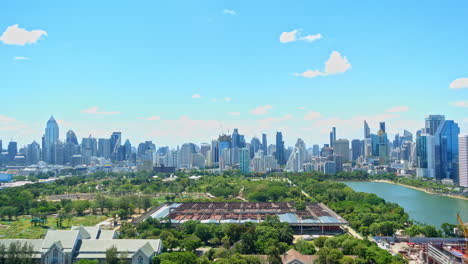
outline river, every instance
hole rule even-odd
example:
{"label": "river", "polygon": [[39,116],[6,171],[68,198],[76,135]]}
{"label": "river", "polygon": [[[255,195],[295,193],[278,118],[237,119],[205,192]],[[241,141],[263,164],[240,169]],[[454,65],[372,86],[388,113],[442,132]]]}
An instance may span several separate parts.
{"label": "river", "polygon": [[405,211],[409,214],[410,218],[417,221],[435,226],[440,229],[441,224],[445,222],[453,224],[457,223],[456,215],[459,211],[464,222],[468,222],[468,200],[459,199],[443,196],[429,194],[421,191],[398,185],[380,182],[343,182],[356,191],[361,192],[373,193],[388,201],[396,203],[403,207]]}

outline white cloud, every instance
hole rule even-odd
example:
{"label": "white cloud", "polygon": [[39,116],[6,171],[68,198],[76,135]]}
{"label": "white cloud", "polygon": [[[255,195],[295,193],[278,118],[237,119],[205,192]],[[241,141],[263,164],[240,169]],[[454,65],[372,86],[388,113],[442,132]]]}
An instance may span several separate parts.
{"label": "white cloud", "polygon": [[409,107],[407,106],[394,106],[396,107],[389,108],[387,111],[387,112],[392,113],[404,112],[409,111]]}
{"label": "white cloud", "polygon": [[279,38],[279,39],[281,43],[285,43],[297,41],[301,40],[309,42],[312,42],[318,40],[322,38],[322,36],[320,33],[313,35],[300,36],[300,31],[296,29],[289,32],[282,32]]}
{"label": "white cloud", "polygon": [[194,94],[193,96],[192,94],[192,98],[197,99],[201,98],[202,97],[198,94]]}
{"label": "white cloud", "polygon": [[281,43],[286,43],[296,41],[296,35],[298,32],[298,30],[293,30],[290,32],[282,32],[279,39]]}
{"label": "white cloud", "polygon": [[95,107],[90,107],[92,108],[82,110],[82,113],[96,115],[111,115],[118,114],[121,112],[115,111],[107,112],[103,111],[99,111],[99,107],[97,106],[93,106]]}
{"label": "white cloud", "polygon": [[267,113],[267,112],[273,108],[271,105],[266,105],[264,106],[260,106],[250,111],[254,115],[263,115]]}
{"label": "white cloud", "polygon": [[162,119],[159,117],[161,116],[154,115],[152,116],[151,116],[147,118],[145,119],[149,121],[154,121]]}
{"label": "white cloud", "polygon": [[460,79],[455,79],[455,80],[451,82],[450,87],[452,89],[459,89],[468,88],[468,78],[458,78]]}
{"label": "white cloud", "polygon": [[303,37],[299,38],[302,40],[309,41],[307,42],[312,42],[316,40],[318,40],[322,38],[322,36],[319,32],[318,34],[312,35],[307,35]]}
{"label": "white cloud", "polygon": [[211,99],[212,102],[216,102],[219,101],[215,98]]}
{"label": "white cloud", "polygon": [[29,57],[20,56],[16,56],[15,58],[14,56],[14,60],[29,60]]}
{"label": "white cloud", "polygon": [[13,118],[1,115],[0,116],[0,123],[12,123],[17,121]]}
{"label": "white cloud", "polygon": [[32,44],[37,42],[41,37],[42,35],[47,36],[47,32],[43,30],[36,30],[28,31],[22,28],[20,28],[16,23],[15,25],[9,26],[3,33],[0,37],[0,42],[1,40],[4,44],[13,45],[19,45],[23,46],[27,44]]}
{"label": "white cloud", "polygon": [[307,108],[304,106],[302,106],[297,108],[300,110],[305,110]]}
{"label": "white cloud", "polygon": [[308,111],[304,117],[304,120],[311,121],[309,120],[314,120],[322,117],[321,113],[312,111]]}
{"label": "white cloud", "polygon": [[229,112],[228,115],[233,116],[240,116],[240,112]]}
{"label": "white cloud", "polygon": [[225,9],[221,12],[224,14],[231,15],[237,15],[237,12],[235,10],[229,9]]}
{"label": "white cloud", "polygon": [[323,72],[319,70],[306,70],[305,72],[301,73],[295,73],[292,75],[299,76],[300,76],[308,78],[313,78],[318,76],[322,76],[333,75],[343,73],[351,69],[351,65],[345,56],[341,56],[340,52],[334,51],[330,54],[330,55],[329,59],[325,62],[325,68]]}
{"label": "white cloud", "polygon": [[230,97],[226,97],[223,99],[227,102],[231,102],[232,99]]}
{"label": "white cloud", "polygon": [[468,107],[468,101],[456,101],[458,102],[454,102],[453,105],[457,107],[461,107],[466,108]]}

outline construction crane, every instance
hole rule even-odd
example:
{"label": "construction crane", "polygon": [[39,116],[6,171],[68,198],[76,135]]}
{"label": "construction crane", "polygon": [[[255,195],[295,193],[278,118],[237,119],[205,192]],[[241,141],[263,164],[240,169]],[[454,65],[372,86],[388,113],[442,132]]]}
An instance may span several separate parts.
{"label": "construction crane", "polygon": [[[468,255],[468,224],[466,224],[463,222],[459,213],[457,213],[457,218],[458,222],[462,229],[465,240],[465,255]],[[465,261],[466,264],[468,264],[468,258],[466,258]]]}

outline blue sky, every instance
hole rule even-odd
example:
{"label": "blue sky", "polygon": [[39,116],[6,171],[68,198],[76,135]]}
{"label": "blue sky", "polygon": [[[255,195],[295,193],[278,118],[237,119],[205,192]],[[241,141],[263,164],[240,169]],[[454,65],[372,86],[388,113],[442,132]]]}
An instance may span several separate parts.
{"label": "blue sky", "polygon": [[158,145],[174,145],[186,142],[206,142],[220,133],[237,128],[249,137],[267,132],[272,142],[275,131],[282,130],[287,144],[293,144],[297,137],[302,137],[308,145],[327,143],[330,126],[337,126],[338,138],[362,138],[362,120],[367,119],[375,133],[379,121],[386,121],[389,133],[401,132],[405,128],[414,131],[423,126],[425,115],[441,113],[458,122],[465,134],[468,127],[468,42],[466,13],[468,9],[467,1],[426,1],[422,4],[410,1],[143,1],[3,1],[0,10],[0,87],[1,94],[0,123],[0,139],[7,141],[11,138],[23,144],[40,139],[47,120],[52,113],[60,121],[61,137],[71,128],[80,136],[108,137],[114,130],[119,130],[134,143],[144,140],[153,140]]}

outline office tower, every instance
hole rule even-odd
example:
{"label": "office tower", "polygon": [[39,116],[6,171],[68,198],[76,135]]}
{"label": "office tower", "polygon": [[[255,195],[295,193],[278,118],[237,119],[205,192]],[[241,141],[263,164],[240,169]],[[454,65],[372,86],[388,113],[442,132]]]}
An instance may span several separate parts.
{"label": "office tower", "polygon": [[351,141],[352,157],[352,161],[356,161],[361,155],[362,157],[364,153],[362,152],[364,149],[363,142],[365,142],[358,139],[355,139]]}
{"label": "office tower", "polygon": [[459,185],[464,187],[468,187],[468,135],[464,135],[459,137]]}
{"label": "office tower", "polygon": [[8,161],[13,161],[18,152],[17,146],[17,142],[10,141],[8,145]]}
{"label": "office tower", "polygon": [[27,156],[26,154],[27,160],[27,164],[35,164],[39,162],[41,157],[41,152],[40,145],[35,141],[32,142],[32,143],[27,146]]}
{"label": "office tower", "polygon": [[204,169],[205,167],[206,161],[205,156],[200,153],[193,153],[192,156],[191,164],[191,168]]}
{"label": "office tower", "polygon": [[74,145],[78,145],[78,141],[75,133],[71,130],[69,130],[68,132],[67,130],[66,137],[66,143],[73,143]]}
{"label": "office tower", "polygon": [[336,127],[332,127],[332,131],[330,133],[330,147],[334,148],[332,147],[334,147],[335,140],[336,142]]}
{"label": "office tower", "polygon": [[235,147],[239,147],[240,136],[238,132],[238,130],[239,129],[235,128],[233,133],[232,136],[232,145],[230,145],[234,148]]}
{"label": "office tower", "polygon": [[324,162],[322,169],[323,168],[322,172],[326,174],[335,174],[336,172],[336,166],[334,161],[328,161]]}
{"label": "office tower", "polygon": [[427,134],[421,134],[416,137],[416,153],[417,159],[416,157],[417,167],[416,172],[417,176],[421,177],[434,178],[435,176],[435,147],[434,136]]}
{"label": "office tower", "polygon": [[320,152],[321,157],[328,157],[333,156],[333,148],[329,147],[328,144],[324,144],[327,146],[324,146],[321,150],[321,154]]}
{"label": "office tower", "polygon": [[364,157],[369,157],[373,156],[373,151],[372,138],[369,137],[364,139],[364,151],[363,153]]}
{"label": "office tower", "polygon": [[377,135],[378,139],[378,154],[380,162],[380,165],[385,165],[389,163],[389,149],[387,135],[385,132],[385,124],[386,123],[382,122],[380,124],[380,128]]}
{"label": "office tower", "polygon": [[239,135],[239,148],[245,148],[246,146],[245,136],[243,135]]}
{"label": "office tower", "polygon": [[380,122],[379,125],[379,129],[382,130],[385,134],[386,132],[385,122]]}
{"label": "office tower", "polygon": [[82,138],[81,151],[85,164],[89,164],[92,157],[97,155],[97,142],[95,138],[91,137],[91,135],[87,138]]}
{"label": "office tower", "polygon": [[404,130],[404,135],[402,139],[402,141],[411,141],[412,143],[413,139],[413,134],[407,130]]}
{"label": "office tower", "polygon": [[110,139],[111,151],[111,159],[114,160],[119,160],[120,156],[121,156],[119,152],[121,145],[121,132],[113,132]]}
{"label": "office tower", "polygon": [[305,161],[307,158],[307,152],[305,142],[301,139],[299,138],[296,143],[294,148],[291,154],[288,159],[288,161],[286,164],[286,168],[288,171],[292,171],[296,172],[303,171],[303,165]]}
{"label": "office tower", "polygon": [[250,170],[250,157],[249,150],[246,148],[241,148],[239,154],[240,158],[239,156],[240,163],[239,161],[239,169],[244,173],[248,173]]}
{"label": "office tower", "polygon": [[339,139],[335,141],[334,144],[333,150],[335,155],[340,156],[343,158],[343,162],[348,162],[350,159],[350,150],[349,141],[346,139]]}
{"label": "office tower", "polygon": [[229,148],[220,148],[221,151],[220,156],[219,167],[221,170],[225,170],[226,169],[230,166],[231,166],[231,149]]}
{"label": "office tower", "polygon": [[110,158],[111,152],[111,144],[110,139],[104,138],[99,138],[98,141],[98,157],[102,157],[108,159]]}
{"label": "office tower", "polygon": [[275,158],[277,159],[279,166],[284,165],[286,164],[285,155],[284,141],[283,140],[282,134],[281,132],[277,132],[276,135],[276,151]]}
{"label": "office tower", "polygon": [[320,149],[319,145],[315,144],[314,146],[313,144],[312,155],[316,157],[319,156],[320,156]]}
{"label": "office tower", "polygon": [[236,166],[239,165],[240,161],[240,148],[236,147],[232,147],[234,148],[231,148],[231,164],[232,166]]}
{"label": "office tower", "polygon": [[[124,146],[124,160],[129,160],[132,153],[132,146],[128,138],[125,142],[123,148]],[[154,149],[155,151],[155,146]]]}
{"label": "office tower", "polygon": [[447,178],[451,179],[457,184],[459,183],[458,174],[458,137],[460,130],[458,124],[451,120],[446,120],[439,125],[435,134],[435,172],[436,178],[440,180]]}
{"label": "office tower", "polygon": [[[230,165],[231,163],[231,156],[230,158],[231,151],[230,151],[232,139],[231,136],[227,135],[220,135],[218,139],[218,154],[220,164],[222,159],[223,163],[223,167],[224,166],[228,164]],[[223,154],[225,149],[227,149],[229,153],[230,154],[224,154],[224,157]],[[229,160],[226,159],[229,158]]]}
{"label": "office tower", "polygon": [[59,128],[57,123],[53,116],[51,116],[51,118],[47,121],[46,130],[45,128],[44,146],[43,151],[45,152],[45,156],[44,157],[46,162],[51,163],[53,164],[55,155],[52,151],[53,149],[53,145],[58,141],[59,137]]}
{"label": "office tower", "polygon": [[333,158],[333,160],[335,164],[335,171],[336,173],[344,171],[343,170],[343,166],[344,160],[343,156],[339,155],[334,155]]}
{"label": "office tower", "polygon": [[379,136],[375,134],[371,134],[370,136],[372,148],[372,156],[376,157],[379,156]]}
{"label": "office tower", "polygon": [[64,165],[64,145],[61,141],[57,140],[52,146],[52,150],[53,156],[52,158],[53,164],[62,165]]}
{"label": "office tower", "polygon": [[268,153],[268,147],[267,140],[267,136],[266,134],[262,134],[262,146],[263,152],[266,156]]}
{"label": "office tower", "polygon": [[212,149],[211,148],[210,144],[206,143],[201,143],[200,152],[205,158],[206,159],[208,159],[208,151]]}
{"label": "office tower", "polygon": [[364,121],[364,139],[369,138],[370,138],[370,128],[367,122],[366,121],[365,119]]}
{"label": "office tower", "polygon": [[2,139],[1,141],[0,139],[0,156],[3,151]]}
{"label": "office tower", "polygon": [[219,152],[220,154],[219,147],[219,141],[217,140],[212,140],[211,145],[211,160],[213,164],[212,165],[216,166],[219,162]]}
{"label": "office tower", "polygon": [[445,121],[445,116],[443,115],[430,115],[425,118],[425,130],[424,132],[430,135],[435,135],[439,126]]}
{"label": "office tower", "polygon": [[250,152],[250,158],[253,158],[255,153],[262,147],[263,147],[259,139],[255,137],[251,139],[250,148],[249,154]]}
{"label": "office tower", "polygon": [[195,154],[196,152],[195,145],[192,143],[184,143],[181,148],[179,152],[179,156],[180,156],[179,160],[180,160],[179,168],[183,168],[188,169],[191,167],[192,159],[192,154]]}

